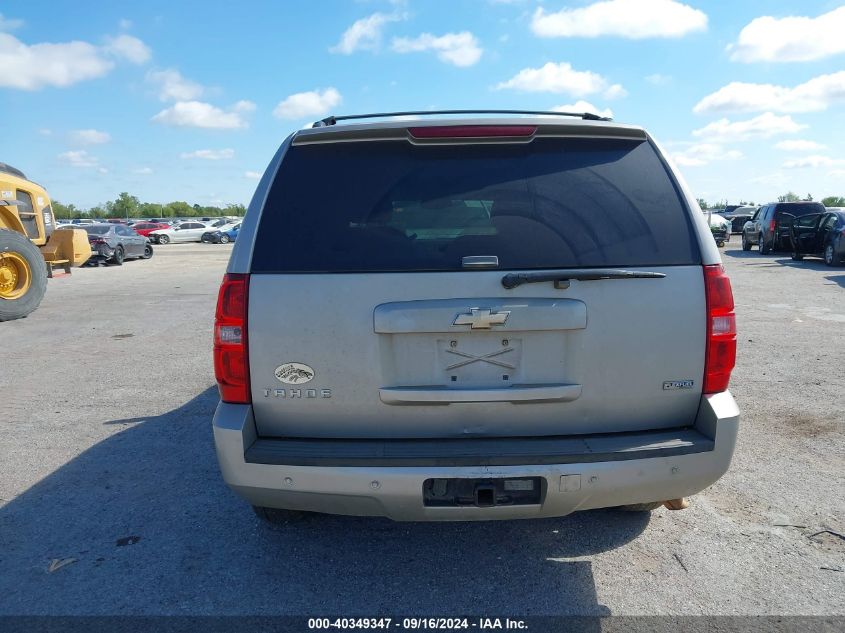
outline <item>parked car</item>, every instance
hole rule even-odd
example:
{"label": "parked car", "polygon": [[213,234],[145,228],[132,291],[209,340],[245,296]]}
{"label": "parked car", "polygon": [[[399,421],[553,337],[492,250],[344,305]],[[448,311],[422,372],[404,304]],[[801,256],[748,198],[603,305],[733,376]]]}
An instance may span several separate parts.
{"label": "parked car", "polygon": [[745,223],[750,220],[753,215],[756,211],[758,207],[748,206],[729,205],[720,215],[731,222],[730,233],[737,234],[742,233]]}
{"label": "parked car", "polygon": [[714,239],[718,247],[724,246],[725,242],[730,240],[731,231],[730,229],[731,225],[730,221],[726,219],[720,214],[710,211],[705,211],[704,213],[708,218],[709,226]]}
{"label": "parked car", "polygon": [[673,509],[717,480],[730,466],[740,413],[727,387],[737,351],[731,286],[706,221],[653,140],[641,127],[548,113],[537,117],[463,118],[404,121],[384,115],[377,122],[342,125],[334,116],[293,134],[283,143],[254,195],[220,289],[214,329],[214,365],[221,398],[213,420],[214,441],[224,479],[266,519],[282,518],[285,510],[386,516],[399,520],[479,520],[561,516],[577,510],[615,506],[648,511],[667,501]]}
{"label": "parked car", "polygon": [[240,226],[240,223],[233,225],[225,225],[211,231],[202,234],[201,241],[207,243],[221,243],[223,244],[235,241],[237,237]]}
{"label": "parked car", "polygon": [[92,255],[88,262],[97,263],[103,262],[120,265],[128,258],[139,258],[148,259],[153,256],[153,249],[147,238],[140,235],[130,228],[121,224],[109,223],[96,223],[81,226],[88,232]]}
{"label": "parked car", "polygon": [[761,254],[767,254],[772,251],[782,251],[791,250],[791,229],[792,223],[795,218],[813,214],[824,213],[825,208],[821,203],[804,201],[802,202],[772,203],[763,206],[755,212],[751,219],[744,224],[742,235],[742,247],[744,251],[750,251],[753,245],[758,245]]}
{"label": "parked car", "polygon": [[200,242],[202,234],[208,230],[208,226],[200,222],[183,222],[183,223],[170,227],[154,230],[149,233],[148,237],[155,242],[159,244],[167,244],[171,242]]}
{"label": "parked car", "polygon": [[791,225],[792,260],[801,261],[806,256],[821,257],[829,267],[842,263],[845,259],[845,210],[838,210],[828,209],[825,213],[800,217],[795,219]]}
{"label": "parked car", "polygon": [[152,231],[156,230],[165,229],[170,227],[170,225],[165,223],[143,222],[144,221],[133,224],[131,228],[141,235],[147,237]]}

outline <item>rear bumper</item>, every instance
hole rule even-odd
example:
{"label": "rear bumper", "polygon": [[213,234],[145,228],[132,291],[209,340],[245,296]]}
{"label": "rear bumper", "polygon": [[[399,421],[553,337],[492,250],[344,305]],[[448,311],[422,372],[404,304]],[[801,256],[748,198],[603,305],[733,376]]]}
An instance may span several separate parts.
{"label": "rear bumper", "polygon": [[[497,459],[462,456],[461,464],[474,460],[483,465],[437,465],[430,459],[414,458],[405,467],[398,460],[338,465],[350,462],[328,457],[310,461],[290,457],[294,452],[282,450],[276,458],[267,449],[256,454],[257,440],[251,406],[219,403],[213,422],[215,444],[223,476],[228,485],[253,505],[350,515],[384,516],[396,520],[473,520],[529,518],[563,516],[574,511],[679,498],[695,494],[718,480],[729,468],[736,440],[739,411],[729,391],[702,398],[696,425],[691,430],[700,440],[666,446],[665,431],[654,431],[654,446],[642,445],[636,450],[645,457],[630,457],[631,449],[621,444],[608,452],[561,450],[560,463],[496,464]],[[431,507],[423,505],[423,481],[432,478],[496,478],[539,477],[544,483],[540,504],[485,507]],[[273,443],[286,444],[281,438]]]}
{"label": "rear bumper", "polygon": [[106,261],[110,259],[114,256],[114,249],[107,245],[100,245],[99,247],[95,248],[92,247],[91,255],[88,261]]}

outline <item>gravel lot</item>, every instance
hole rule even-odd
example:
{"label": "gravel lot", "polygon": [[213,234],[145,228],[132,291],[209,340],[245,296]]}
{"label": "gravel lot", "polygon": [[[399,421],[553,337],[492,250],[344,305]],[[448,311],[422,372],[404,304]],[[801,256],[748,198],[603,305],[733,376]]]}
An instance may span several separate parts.
{"label": "gravel lot", "polygon": [[[656,511],[650,515],[592,511],[560,519],[496,523],[400,524],[385,520],[314,516],[274,530],[262,525],[220,479],[209,426],[217,396],[211,366],[211,329],[216,291],[231,247],[199,244],[158,247],[152,260],[74,271],[73,276],[52,280],[41,308],[25,320],[0,324],[2,351],[0,437],[0,614],[324,614],[347,615],[770,614],[845,614],[845,539],[845,500],[845,272],[810,260],[796,265],[786,256],[741,252],[737,238],[725,248],[724,259],[734,284],[740,333],[739,358],[732,386],[744,416],[732,470],[683,512]],[[74,559],[50,573],[51,561]]]}

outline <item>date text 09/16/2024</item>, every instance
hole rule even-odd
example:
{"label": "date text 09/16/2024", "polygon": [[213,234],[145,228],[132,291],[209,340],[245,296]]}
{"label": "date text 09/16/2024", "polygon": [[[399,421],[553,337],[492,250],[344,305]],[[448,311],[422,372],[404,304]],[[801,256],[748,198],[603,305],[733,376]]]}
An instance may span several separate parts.
{"label": "date text 09/16/2024", "polygon": [[369,629],[386,629],[396,628],[406,630],[517,630],[528,629],[527,624],[524,620],[507,618],[442,618],[426,617],[418,618],[411,617],[401,618],[376,617],[372,618],[308,618],[308,630],[348,629],[352,630]]}

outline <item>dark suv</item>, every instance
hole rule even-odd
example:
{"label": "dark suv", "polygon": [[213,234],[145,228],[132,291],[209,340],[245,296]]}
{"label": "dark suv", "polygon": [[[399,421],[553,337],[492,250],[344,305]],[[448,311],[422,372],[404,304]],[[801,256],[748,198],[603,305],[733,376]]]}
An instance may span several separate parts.
{"label": "dark suv", "polygon": [[753,245],[758,245],[760,254],[767,254],[773,251],[791,251],[791,228],[793,219],[807,215],[825,213],[825,208],[821,203],[815,202],[803,201],[796,202],[771,203],[763,206],[745,223],[742,233],[742,246],[745,251],[750,251]]}

